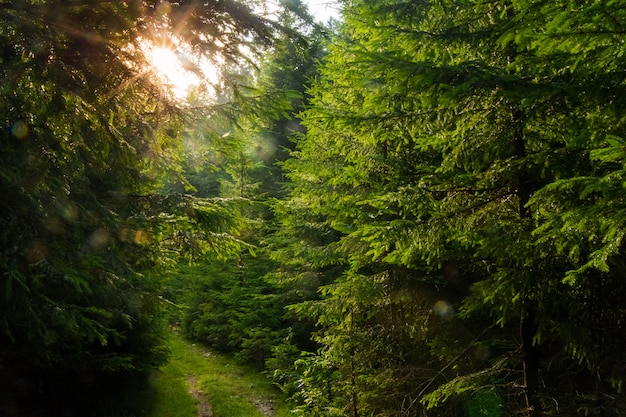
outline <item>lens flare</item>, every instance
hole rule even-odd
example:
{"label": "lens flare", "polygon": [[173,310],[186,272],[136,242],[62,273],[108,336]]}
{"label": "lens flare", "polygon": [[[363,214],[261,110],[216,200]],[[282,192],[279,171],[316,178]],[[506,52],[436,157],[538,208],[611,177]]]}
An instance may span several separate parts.
{"label": "lens flare", "polygon": [[27,137],[29,133],[29,129],[27,125],[24,121],[20,120],[12,124],[10,130],[12,135],[17,138],[19,139],[23,139]]}
{"label": "lens flare", "polygon": [[91,248],[96,249],[103,249],[108,243],[110,239],[110,235],[108,231],[101,228],[94,231],[87,239],[87,243]]}
{"label": "lens flare", "polygon": [[215,94],[214,84],[219,81],[218,58],[211,59],[193,53],[188,45],[172,41],[163,46],[146,40],[142,45],[143,52],[154,74],[156,74],[161,84],[168,86],[177,99],[184,100],[195,95],[204,95],[208,98]]}
{"label": "lens flare", "polygon": [[454,310],[451,304],[444,300],[439,300],[434,304],[433,308],[433,312],[439,317],[446,320],[452,319],[454,316]]}

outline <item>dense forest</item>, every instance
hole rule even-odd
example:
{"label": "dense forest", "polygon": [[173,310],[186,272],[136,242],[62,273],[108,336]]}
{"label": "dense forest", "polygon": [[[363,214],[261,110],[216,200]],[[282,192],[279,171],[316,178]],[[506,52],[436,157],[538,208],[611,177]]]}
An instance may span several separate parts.
{"label": "dense forest", "polygon": [[[280,6],[250,1],[156,1],[23,0],[0,2],[1,123],[0,209],[0,416],[128,416],[129,391],[168,360],[167,337],[172,329],[265,372],[289,399],[295,416],[469,416],[620,416],[626,413],[626,304],[626,116],[626,2],[618,0],[340,0],[341,18],[320,24],[299,0],[283,1]],[[146,51],[150,45],[176,51],[188,75],[201,81],[182,97],[158,74]],[[218,78],[206,77],[201,66],[210,61]]]}

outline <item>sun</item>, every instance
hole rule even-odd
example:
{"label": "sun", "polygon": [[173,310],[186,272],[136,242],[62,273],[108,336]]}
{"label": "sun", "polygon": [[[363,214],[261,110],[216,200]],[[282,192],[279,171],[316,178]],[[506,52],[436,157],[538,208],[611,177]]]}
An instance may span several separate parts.
{"label": "sun", "polygon": [[153,44],[147,43],[143,48],[146,57],[149,64],[158,77],[161,83],[170,88],[175,97],[180,100],[187,99],[192,92],[198,93],[199,91],[208,92],[214,91],[213,85],[218,81],[218,73],[217,69],[208,59],[195,57],[191,54],[186,52],[181,48],[175,48],[158,46]]}
{"label": "sun", "polygon": [[175,51],[164,47],[154,47],[149,50],[148,60],[158,75],[164,83],[172,87],[174,93],[178,96],[187,94],[192,86],[198,85],[200,81],[196,75],[186,70],[181,64]]}

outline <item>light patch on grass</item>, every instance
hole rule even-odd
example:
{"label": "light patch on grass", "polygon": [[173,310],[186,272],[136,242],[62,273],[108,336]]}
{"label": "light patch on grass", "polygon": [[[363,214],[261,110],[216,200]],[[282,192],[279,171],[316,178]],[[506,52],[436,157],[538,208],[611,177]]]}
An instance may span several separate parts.
{"label": "light patch on grass", "polygon": [[[183,340],[179,335],[173,333],[171,341],[171,358],[169,364],[163,368],[163,373],[167,373],[176,380],[176,385],[185,384],[185,380],[191,376],[195,378],[200,389],[207,398],[215,417],[286,417],[292,415],[281,394],[264,375],[244,366],[238,364],[229,358],[212,352],[206,349]],[[188,416],[188,414],[169,414],[168,417]],[[185,386],[185,398],[190,399],[187,386]],[[150,417],[165,417],[166,414],[154,414]]]}

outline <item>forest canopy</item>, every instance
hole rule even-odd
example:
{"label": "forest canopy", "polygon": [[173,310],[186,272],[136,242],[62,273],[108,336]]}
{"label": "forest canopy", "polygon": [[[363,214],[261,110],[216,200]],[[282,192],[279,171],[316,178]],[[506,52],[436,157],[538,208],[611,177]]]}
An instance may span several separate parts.
{"label": "forest canopy", "polygon": [[[59,396],[58,380],[68,381],[62,391],[108,390],[165,363],[166,323],[185,335],[265,371],[292,401],[294,416],[618,416],[626,412],[624,274],[626,119],[625,5],[622,1],[342,0],[342,20],[319,25],[300,2],[290,2],[270,19],[249,5],[228,0],[213,2],[13,2],[1,4],[2,160],[0,315],[0,410],[27,412],[32,396],[68,415],[86,415],[87,403]],[[221,74],[182,100],[164,89],[145,55],[146,38],[160,46],[183,41],[190,56],[213,60]],[[214,94],[212,103],[202,101],[203,88]],[[201,75],[195,60],[187,68]]]}

